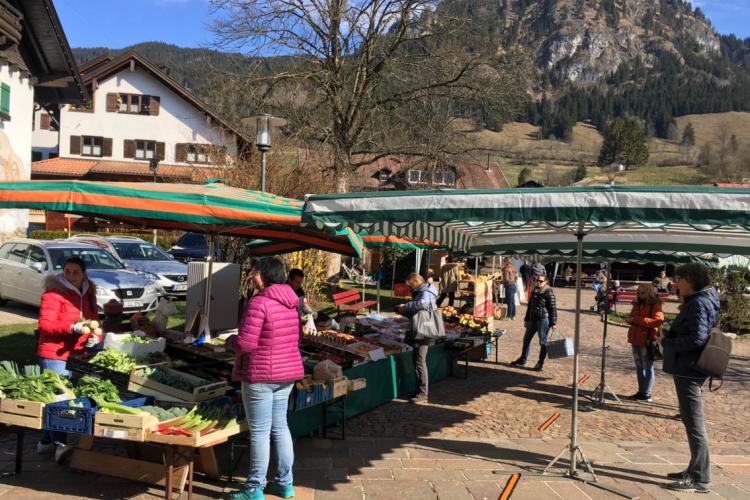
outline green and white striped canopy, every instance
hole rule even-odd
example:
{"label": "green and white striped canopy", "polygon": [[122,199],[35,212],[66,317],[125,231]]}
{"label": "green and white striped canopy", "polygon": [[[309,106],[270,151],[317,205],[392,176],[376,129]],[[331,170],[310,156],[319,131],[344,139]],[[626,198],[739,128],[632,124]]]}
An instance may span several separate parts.
{"label": "green and white striped canopy", "polygon": [[487,190],[446,190],[308,195],[303,212],[303,222],[329,228],[350,227],[356,231],[379,231],[384,234],[440,241],[451,248],[474,254],[507,253],[576,247],[576,234],[584,234],[584,248],[595,249],[677,251],[729,255],[750,253],[750,189],[700,186],[602,186],[597,187]]}

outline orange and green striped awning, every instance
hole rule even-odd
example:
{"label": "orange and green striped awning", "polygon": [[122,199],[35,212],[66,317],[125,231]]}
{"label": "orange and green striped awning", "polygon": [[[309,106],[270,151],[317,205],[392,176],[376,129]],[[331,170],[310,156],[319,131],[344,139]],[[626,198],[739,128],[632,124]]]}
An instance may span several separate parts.
{"label": "orange and green striped awning", "polygon": [[316,229],[301,227],[302,201],[257,191],[235,188],[216,182],[201,185],[159,183],[67,181],[28,181],[0,182],[0,208],[11,209],[25,208],[47,210],[102,218],[150,228],[180,230],[292,243],[302,248],[314,248],[349,255],[361,255],[363,244],[352,231],[353,238],[345,238]]}

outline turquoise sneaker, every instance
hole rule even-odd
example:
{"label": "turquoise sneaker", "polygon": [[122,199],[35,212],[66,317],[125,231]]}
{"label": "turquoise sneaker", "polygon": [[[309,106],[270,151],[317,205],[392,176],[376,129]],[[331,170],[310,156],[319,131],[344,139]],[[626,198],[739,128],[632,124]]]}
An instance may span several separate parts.
{"label": "turquoise sneaker", "polygon": [[294,497],[294,489],[292,484],[282,485],[274,482],[270,482],[266,487],[265,492],[270,495],[274,495],[283,499]]}
{"label": "turquoise sneaker", "polygon": [[229,494],[229,500],[266,500],[263,491],[259,488],[249,488],[233,492]]}

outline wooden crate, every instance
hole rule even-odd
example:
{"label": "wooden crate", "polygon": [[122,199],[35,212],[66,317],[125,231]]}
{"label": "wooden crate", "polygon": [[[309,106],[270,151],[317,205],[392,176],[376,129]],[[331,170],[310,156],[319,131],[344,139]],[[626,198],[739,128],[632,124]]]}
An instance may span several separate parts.
{"label": "wooden crate", "polygon": [[8,399],[2,399],[0,402],[0,423],[8,425],[13,425],[35,429],[43,429],[45,403],[32,401]]}
{"label": "wooden crate", "polygon": [[366,378],[359,378],[357,379],[348,380],[348,386],[347,388],[348,392],[352,392],[367,388],[366,387]]}
{"label": "wooden crate", "polygon": [[[221,381],[210,383],[194,388],[192,393],[177,389],[169,386],[138,375],[137,370],[134,370],[131,374],[128,389],[137,393],[147,393],[151,395],[155,392],[176,398],[182,401],[193,402],[197,402],[215,398],[225,394],[227,390],[227,385],[226,381]],[[162,368],[177,377],[180,377],[194,384],[198,384],[205,381],[198,377],[169,368]]]}
{"label": "wooden crate", "polygon": [[346,395],[348,391],[348,381],[347,377],[339,377],[328,382],[333,384],[333,398],[337,398]]}
{"label": "wooden crate", "polygon": [[[183,446],[200,447],[217,444],[227,440],[231,436],[247,431],[248,427],[246,421],[242,421],[239,426],[234,426],[229,429],[214,430],[205,434],[194,434],[189,436],[177,435],[164,435],[153,432],[149,432],[146,440],[150,442],[162,443]],[[173,419],[160,423],[163,424],[169,424]]]}
{"label": "wooden crate", "polygon": [[158,420],[155,416],[149,415],[137,415],[113,414],[98,412],[95,415],[94,430],[94,436],[143,442],[146,438],[152,427],[158,424]]}

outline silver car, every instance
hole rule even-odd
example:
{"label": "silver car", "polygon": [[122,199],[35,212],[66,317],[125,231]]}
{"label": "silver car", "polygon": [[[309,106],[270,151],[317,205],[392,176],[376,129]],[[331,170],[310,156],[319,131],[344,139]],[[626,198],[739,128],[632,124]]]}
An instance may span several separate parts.
{"label": "silver car", "polygon": [[166,295],[184,298],[187,292],[187,265],[174,259],[171,255],[167,254],[155,245],[136,237],[121,236],[103,237],[97,235],[79,234],[69,240],[82,241],[94,244],[106,249],[121,260],[128,268],[145,274],[159,283]]}
{"label": "silver car", "polygon": [[66,259],[70,257],[79,257],[86,263],[88,276],[96,286],[97,302],[101,313],[104,304],[113,299],[121,301],[125,313],[154,310],[163,291],[160,286],[151,279],[134,271],[126,269],[122,262],[104,249],[88,243],[65,240],[54,240],[48,241],[28,239],[12,239],[0,246],[0,302],[12,300],[38,306],[44,289],[44,279],[48,273],[60,274]]}

